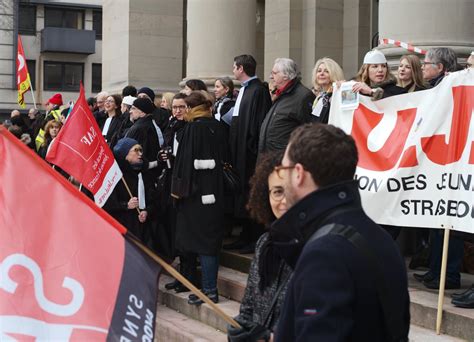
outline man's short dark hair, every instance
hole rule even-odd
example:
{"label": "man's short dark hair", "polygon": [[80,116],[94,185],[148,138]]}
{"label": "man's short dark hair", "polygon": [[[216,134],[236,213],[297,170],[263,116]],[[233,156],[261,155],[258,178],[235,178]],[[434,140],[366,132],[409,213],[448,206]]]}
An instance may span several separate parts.
{"label": "man's short dark hair", "polygon": [[315,123],[302,125],[293,131],[290,137],[288,149],[288,156],[292,163],[299,163],[303,165],[304,169],[310,172],[315,183],[320,187],[322,187],[353,179],[358,161],[358,153],[354,139],[343,131],[343,130],[332,125]]}
{"label": "man's short dark hair", "polygon": [[239,55],[234,58],[234,62],[237,67],[238,67],[242,66],[245,73],[250,77],[251,77],[255,76],[256,72],[256,65],[257,65],[256,61],[253,56],[249,55]]}
{"label": "man's short dark hair", "polygon": [[177,100],[182,99],[184,100],[187,96],[186,94],[182,93],[178,93],[174,95],[173,100]]}
{"label": "man's short dark hair", "polygon": [[122,97],[128,96],[137,97],[137,88],[135,86],[131,85],[128,85],[124,87],[122,91]]}

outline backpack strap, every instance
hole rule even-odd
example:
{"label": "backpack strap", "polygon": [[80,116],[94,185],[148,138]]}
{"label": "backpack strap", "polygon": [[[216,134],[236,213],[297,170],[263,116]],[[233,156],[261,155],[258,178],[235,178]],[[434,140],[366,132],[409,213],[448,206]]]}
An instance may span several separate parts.
{"label": "backpack strap", "polygon": [[371,273],[375,275],[375,283],[378,296],[381,304],[384,317],[385,327],[389,335],[389,341],[408,341],[403,328],[402,315],[394,311],[395,306],[392,305],[393,301],[390,296],[382,269],[377,257],[365,238],[355,229],[351,226],[344,226],[346,225],[332,223],[324,226],[317,230],[309,240],[308,243],[328,234],[337,235],[342,237],[351,243],[356,249],[366,260]]}

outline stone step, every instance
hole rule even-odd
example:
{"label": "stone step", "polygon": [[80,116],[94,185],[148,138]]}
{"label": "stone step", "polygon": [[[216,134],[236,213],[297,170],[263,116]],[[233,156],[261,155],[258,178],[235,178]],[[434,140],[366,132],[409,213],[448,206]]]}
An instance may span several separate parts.
{"label": "stone step", "polygon": [[451,336],[445,335],[438,335],[432,330],[420,327],[412,324],[410,327],[409,338],[409,342],[462,342],[467,340],[456,338]]}
{"label": "stone step", "polygon": [[[225,332],[227,324],[225,320],[216,313],[206,304],[199,306],[190,305],[187,303],[188,297],[191,292],[177,293],[173,290],[166,290],[163,285],[173,280],[171,277],[164,275],[160,276],[158,302],[188,317],[203,323],[218,330]],[[230,300],[220,295],[219,307],[228,315],[232,317],[236,316],[238,314],[240,305],[237,301]]]}
{"label": "stone step", "polygon": [[253,256],[253,254],[240,254],[236,251],[230,250],[222,250],[219,259],[220,265],[245,273],[248,273]]}
{"label": "stone step", "polygon": [[241,302],[244,295],[246,285],[248,276],[248,273],[244,273],[233,269],[222,266],[220,266],[218,276],[218,287],[220,295],[221,295],[235,301]]}
{"label": "stone step", "polygon": [[[444,318],[442,328],[442,335],[436,335],[435,330],[437,293],[420,290],[420,286],[410,282],[411,312],[410,342],[433,342],[450,341],[454,342],[465,341],[474,341],[473,326],[474,321],[472,311],[453,307],[449,302],[449,297],[446,298]],[[227,323],[205,303],[199,307],[188,305],[187,299],[190,292],[177,294],[173,290],[169,291],[164,288],[164,284],[173,279],[163,274],[160,278],[160,284],[159,305],[157,317],[160,317],[175,310],[176,314],[170,315],[160,325],[164,327],[166,336],[175,336],[179,331],[181,322],[187,317],[190,323],[198,321],[197,323],[209,326],[212,331],[224,334]],[[246,275],[237,271],[222,267],[219,271],[219,289],[221,294],[219,306],[225,312],[232,317],[238,315],[239,305],[238,301],[226,299],[225,289],[237,297],[240,292],[243,296],[246,280]],[[186,331],[182,340],[173,338],[167,339],[171,341],[192,341],[186,338],[193,336],[193,332]],[[173,330],[173,324],[179,328]],[[179,323],[174,324],[175,320]]]}
{"label": "stone step", "polygon": [[[450,295],[455,292],[461,292],[471,286],[474,282],[474,275],[466,274],[462,274],[461,290],[446,290],[445,293],[443,308],[443,316],[441,329],[442,333],[470,341],[474,341],[474,310],[459,308],[452,305]],[[429,329],[434,330],[436,325],[438,294],[438,290],[430,290],[425,287],[419,282],[414,279],[413,273],[424,273],[411,271],[408,271],[409,289],[411,304],[410,310],[411,314],[411,322],[419,326]]]}
{"label": "stone step", "polygon": [[[446,290],[445,295],[443,320],[441,329],[444,334],[474,342],[474,310],[459,308],[452,305],[450,295],[454,292],[461,292],[465,289],[469,288],[474,282],[474,275],[466,274],[462,273],[462,290]],[[414,271],[409,270],[408,275],[409,283],[411,322],[416,325],[427,329],[430,331],[435,331],[437,311],[438,291],[426,289],[423,285],[415,280],[413,276]],[[219,272],[219,279],[218,283],[220,294],[236,301],[240,302],[245,290],[247,274],[231,268],[221,266]],[[228,258],[248,258],[235,253],[228,253]],[[423,273],[423,271],[418,271],[418,273]]]}
{"label": "stone step", "polygon": [[168,342],[172,341],[177,342],[226,342],[227,338],[226,334],[200,322],[192,319],[174,310],[162,305],[158,305],[156,319],[156,327],[155,342]]}

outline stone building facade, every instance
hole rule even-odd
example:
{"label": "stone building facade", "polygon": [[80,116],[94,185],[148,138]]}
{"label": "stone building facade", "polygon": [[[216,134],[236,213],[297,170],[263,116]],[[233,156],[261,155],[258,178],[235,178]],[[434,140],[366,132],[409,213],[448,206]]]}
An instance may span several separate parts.
{"label": "stone building facade", "polygon": [[[378,44],[378,37],[389,38],[408,42],[425,49],[435,46],[446,46],[455,49],[462,63],[474,48],[474,1],[469,0],[193,0],[14,0],[0,0],[0,112],[17,108],[15,78],[16,33],[26,23],[19,23],[19,6],[36,7],[34,33],[22,36],[27,60],[35,60],[35,91],[37,102],[41,103],[53,93],[51,85],[46,84],[45,67],[54,68],[47,62],[59,62],[63,76],[71,76],[77,68],[67,73],[67,65],[82,64],[83,79],[87,96],[92,96],[100,88],[112,92],[120,92],[124,85],[149,86],[158,92],[178,90],[184,79],[201,78],[211,85],[216,77],[232,75],[233,56],[247,52],[255,56],[259,65],[257,71],[259,77],[268,81],[274,58],[287,57],[294,59],[300,67],[303,83],[310,87],[312,69],[317,59],[326,56],[332,57],[343,67],[346,78],[354,76],[359,68],[365,53]],[[72,15],[68,11],[81,11],[83,20],[78,27],[59,29],[46,27],[47,8],[65,10],[65,15]],[[101,13],[101,39],[97,36],[93,43],[94,50],[76,51],[79,31],[98,30],[98,13]],[[392,46],[380,46],[393,67],[406,50]],[[63,32],[61,38],[77,43],[72,47],[56,46],[54,36]],[[77,98],[77,90],[61,90],[66,101]],[[45,49],[41,40],[49,40],[52,50]],[[31,94],[26,95],[27,104],[31,106]]]}

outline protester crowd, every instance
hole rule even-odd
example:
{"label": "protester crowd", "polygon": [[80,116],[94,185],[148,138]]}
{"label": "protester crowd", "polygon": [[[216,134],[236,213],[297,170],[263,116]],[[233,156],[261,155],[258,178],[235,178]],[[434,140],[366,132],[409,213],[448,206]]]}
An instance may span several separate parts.
{"label": "protester crowd", "polygon": [[[312,89],[303,85],[295,62],[287,58],[276,58],[268,85],[256,76],[256,60],[248,54],[234,57],[232,73],[241,86],[238,92],[231,77],[216,78],[212,94],[202,80],[187,80],[181,93],[163,93],[160,99],[151,88],[129,85],[119,94],[109,94],[104,91],[88,99],[88,104],[106,141],[112,150],[127,183],[119,183],[103,208],[151,248],[170,262],[179,257],[179,271],[215,302],[220,301],[217,287],[218,257],[221,248],[255,254],[238,319],[243,328],[229,328],[229,338],[235,342],[250,338],[268,338],[276,330],[276,341],[303,340],[338,340],[332,336],[351,336],[352,340],[384,340],[397,335],[400,341],[407,336],[409,324],[407,281],[404,262],[393,241],[398,237],[402,227],[376,225],[362,211],[354,174],[358,156],[353,139],[328,123],[333,90],[349,78],[334,59],[326,57],[316,61],[312,74]],[[417,55],[408,54],[401,57],[397,72],[391,73],[383,52],[374,49],[366,54],[359,72],[355,75],[352,90],[375,100],[436,87],[446,74],[460,69],[455,53],[450,48],[431,48],[421,61]],[[24,118],[16,109],[4,125],[43,159],[71,111],[73,104],[64,104],[59,92],[47,101],[45,114],[32,108]],[[371,264],[339,232],[313,237],[316,227],[326,227],[330,222],[337,229],[351,224],[391,272],[381,271],[388,280],[390,314],[395,323],[383,322],[387,314],[386,305],[377,301],[377,286],[372,273],[360,265]],[[428,267],[429,272],[414,275],[427,289],[439,288],[442,238],[439,229],[416,229],[416,252],[410,264],[411,268]],[[446,289],[459,289],[464,238],[455,236],[450,238]],[[474,309],[474,287],[453,297],[453,304]],[[241,226],[240,236],[233,242],[223,245],[224,236],[235,226]],[[182,283],[175,281],[166,285],[166,289],[181,292],[189,291]],[[188,303],[195,306],[203,303],[198,297],[190,294]],[[198,263],[202,271],[201,284],[197,282]],[[466,67],[473,67],[474,53],[468,59]],[[334,173],[335,164],[344,171]],[[308,241],[312,248],[303,248]]]}

